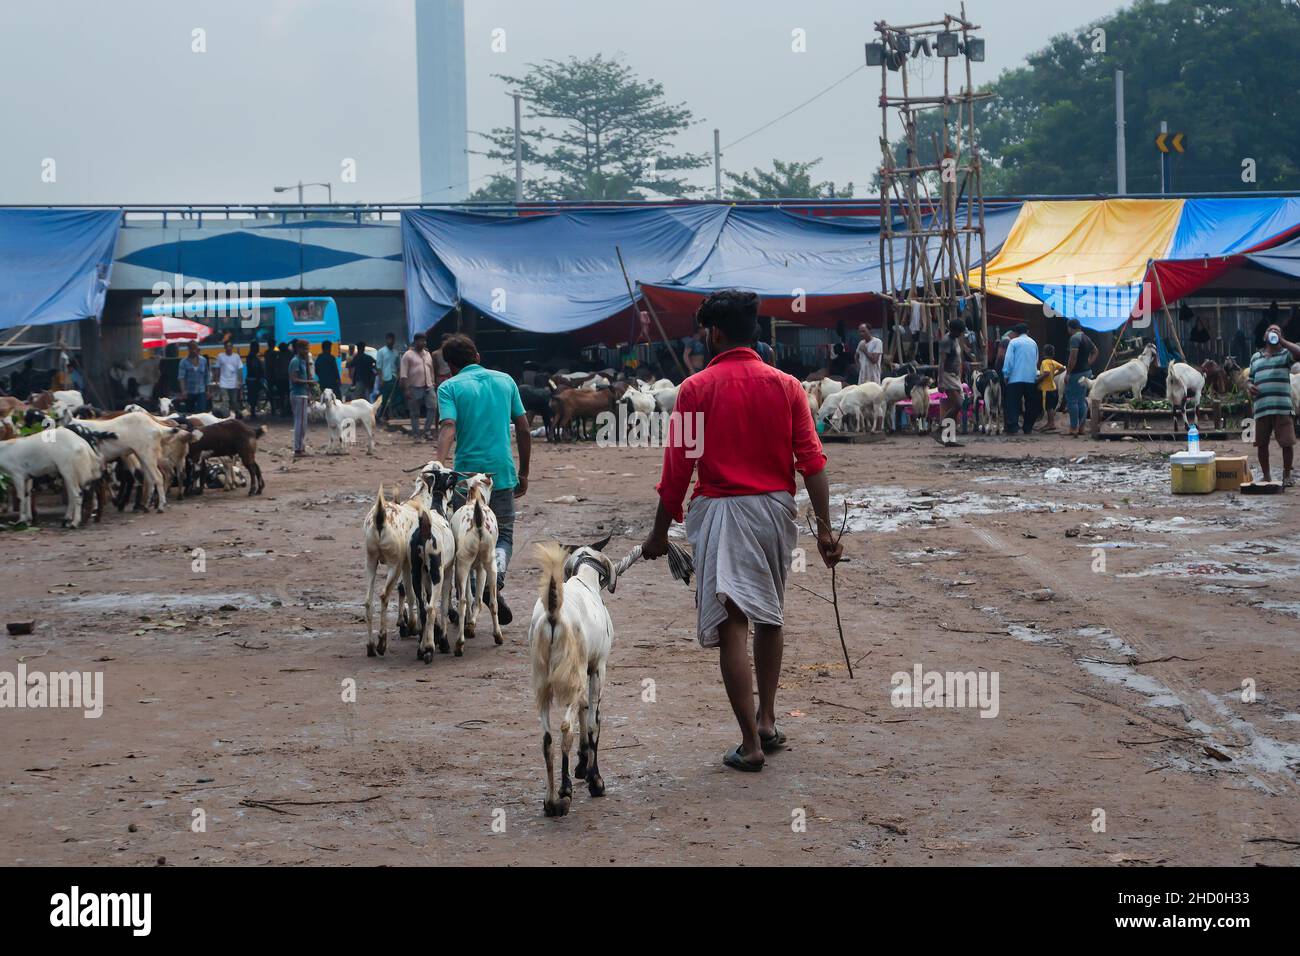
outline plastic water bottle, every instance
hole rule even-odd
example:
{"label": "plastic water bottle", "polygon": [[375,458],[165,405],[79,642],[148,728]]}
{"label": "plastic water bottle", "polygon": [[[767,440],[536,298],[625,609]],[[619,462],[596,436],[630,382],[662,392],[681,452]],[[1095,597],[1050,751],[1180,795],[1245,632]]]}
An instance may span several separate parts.
{"label": "plastic water bottle", "polygon": [[1194,454],[1199,453],[1200,449],[1199,444],[1199,431],[1196,425],[1192,424],[1189,428],[1187,434],[1188,448],[1188,452]]}

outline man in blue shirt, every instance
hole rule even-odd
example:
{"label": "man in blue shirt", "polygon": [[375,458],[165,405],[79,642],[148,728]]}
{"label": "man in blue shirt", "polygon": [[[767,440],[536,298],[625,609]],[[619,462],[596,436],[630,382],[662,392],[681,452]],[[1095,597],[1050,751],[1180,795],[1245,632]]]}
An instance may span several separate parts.
{"label": "man in blue shirt", "polygon": [[191,414],[208,411],[207,402],[207,390],[210,379],[210,366],[206,356],[201,355],[197,342],[191,341],[187,347],[187,357],[181,360],[178,367],[178,380],[185,405],[186,412]]}
{"label": "man in blue shirt", "polygon": [[[530,459],[530,436],[527,419],[516,382],[504,373],[483,368],[474,342],[467,336],[459,334],[446,337],[440,349],[453,374],[437,388],[437,400],[440,425],[437,448],[437,459],[452,468],[451,449],[455,442],[454,467],[461,472],[480,472],[492,475],[493,489],[489,505],[498,522],[497,559],[497,603],[499,624],[508,625],[514,616],[500,594],[512,552],[515,511],[513,499],[526,494]],[[516,473],[508,427],[513,424],[520,462]]]}
{"label": "man in blue shirt", "polygon": [[1037,380],[1039,365],[1037,344],[1029,335],[1028,324],[1022,323],[1013,328],[1013,336],[1007,344],[1002,369],[1007,397],[1006,434],[1015,434],[1020,429],[1023,416],[1023,434],[1032,434],[1034,422],[1038,413],[1041,400],[1038,396]]}

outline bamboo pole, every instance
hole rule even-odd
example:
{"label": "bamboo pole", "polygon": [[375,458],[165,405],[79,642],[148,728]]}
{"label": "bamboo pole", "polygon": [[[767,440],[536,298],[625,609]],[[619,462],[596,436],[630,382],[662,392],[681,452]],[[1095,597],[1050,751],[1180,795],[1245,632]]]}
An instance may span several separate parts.
{"label": "bamboo pole", "polygon": [[[643,298],[654,323],[680,372],[685,379],[689,374],[682,361],[673,347],[648,297]],[[634,316],[637,308],[637,301],[625,266],[620,247],[616,245],[616,253],[629,295]]]}

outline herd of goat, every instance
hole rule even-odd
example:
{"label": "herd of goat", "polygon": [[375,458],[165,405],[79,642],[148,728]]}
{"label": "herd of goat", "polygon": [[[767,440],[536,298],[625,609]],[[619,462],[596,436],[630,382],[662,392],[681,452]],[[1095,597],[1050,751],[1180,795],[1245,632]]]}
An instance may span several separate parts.
{"label": "herd of goat", "polygon": [[[98,523],[109,498],[120,512],[135,497],[135,510],[165,510],[170,492],[181,498],[212,488],[248,487],[248,495],[261,495],[266,483],[257,460],[258,443],[266,431],[265,426],[207,412],[175,413],[168,398],[151,401],[151,409],[135,403],[117,411],[100,411],[86,404],[78,390],[40,392],[25,400],[0,395],[0,473],[7,477],[20,522],[31,523],[36,519],[33,494],[37,481],[60,481],[66,500],[64,527],[79,527],[90,515]],[[311,408],[329,427],[328,452],[344,452],[363,429],[367,437],[367,453],[373,454],[377,406],[364,400],[340,401],[328,388]]]}
{"label": "herd of goat", "polygon": [[[396,591],[398,636],[418,635],[417,657],[428,665],[437,650],[463,656],[466,638],[474,638],[480,609],[489,612],[495,644],[503,644],[497,593],[497,520],[491,509],[492,477],[483,473],[459,473],[433,460],[419,468],[411,494],[401,502],[387,500],[381,483],[373,506],[362,521],[368,583],[365,604],[368,656],[385,655],[388,647],[388,604]],[[540,593],[529,626],[530,673],[542,734],[547,776],[546,816],[567,814],[572,794],[568,755],[576,732],[579,743],[574,777],[585,780],[593,797],[605,793],[598,763],[602,697],[608,656],[613,644],[613,624],[599,592],[615,590],[620,570],[604,552],[608,538],[588,546],[565,547],[553,542],[537,546],[542,567]],[[557,785],[550,718],[553,704],[560,713],[562,771]],[[373,617],[377,588],[379,603],[378,634]]]}
{"label": "herd of goat", "polygon": [[169,489],[176,489],[180,497],[201,492],[207,487],[232,487],[241,480],[249,485],[249,495],[260,494],[265,484],[256,456],[258,440],[266,430],[235,418],[220,419],[210,413],[174,414],[165,398],[151,411],[137,404],[121,410],[101,412],[87,405],[79,391],[41,392],[24,401],[11,396],[0,396],[0,472],[8,478],[10,495],[15,499],[20,522],[31,523],[35,520],[33,493],[36,481],[60,479],[67,503],[64,526],[80,527],[89,511],[98,523],[110,494],[120,512],[135,494],[135,509],[165,511]]}
{"label": "herd of goat", "polygon": [[[619,379],[608,373],[551,374],[545,385],[521,384],[521,397],[530,422],[540,416],[548,441],[563,441],[592,436],[603,414],[629,428],[639,418],[674,412],[678,387],[669,380]],[[927,433],[940,403],[933,381],[913,363],[896,364],[880,383],[851,384],[819,372],[802,382],[814,419],[823,431],[864,433],[895,430],[899,409],[906,411],[912,428]],[[1100,415],[1100,403],[1121,395],[1137,402],[1145,393],[1161,394],[1184,428],[1198,419],[1200,404],[1209,396],[1245,395],[1248,373],[1229,358],[1222,364],[1210,359],[1197,366],[1179,360],[1160,368],[1156,346],[1148,343],[1138,355],[1083,381],[1090,416]],[[1000,434],[1004,429],[1005,381],[997,368],[971,368],[963,386],[962,423],[981,433]],[[1063,412],[1066,392],[1066,374],[1062,371],[1054,377],[1056,409]],[[1291,392],[1296,414],[1300,416],[1300,368],[1293,369]]]}

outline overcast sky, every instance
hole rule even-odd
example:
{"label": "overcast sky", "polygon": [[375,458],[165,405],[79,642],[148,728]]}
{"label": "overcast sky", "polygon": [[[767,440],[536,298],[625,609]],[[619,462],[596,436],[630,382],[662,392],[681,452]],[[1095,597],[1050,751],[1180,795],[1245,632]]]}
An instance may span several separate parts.
{"label": "overcast sky", "polygon": [[[419,196],[413,0],[0,0],[0,203],[274,202],[273,185],[315,180],[333,181],[335,201],[415,201]],[[466,0],[469,128],[480,131],[510,122],[511,103],[495,73],[519,74],[541,59],[620,53],[640,76],[663,82],[668,98],[693,110],[697,123],[677,144],[683,150],[711,152],[714,126],[729,145],[845,76],[863,62],[863,47],[877,18],[900,24],[930,18],[955,0],[571,0]],[[737,171],[782,160],[824,159],[818,175],[864,192],[879,158],[878,76],[874,70],[859,73],[795,114],[725,150],[723,168]],[[990,80],[1059,34],[1123,7],[1114,0],[969,0],[969,15],[985,28],[989,61],[976,67],[976,83]],[[470,175],[476,185],[497,166],[471,155]],[[339,181],[344,159],[356,160],[357,182]],[[206,53],[191,52],[193,29],[206,31]],[[505,29],[506,52],[492,53],[492,31]],[[42,182],[42,162],[55,159],[56,182]],[[804,30],[806,53],[792,51],[792,30]],[[712,187],[712,169],[695,171],[692,181]],[[324,190],[308,190],[308,200],[324,201]],[[921,84],[936,90],[934,75]]]}

